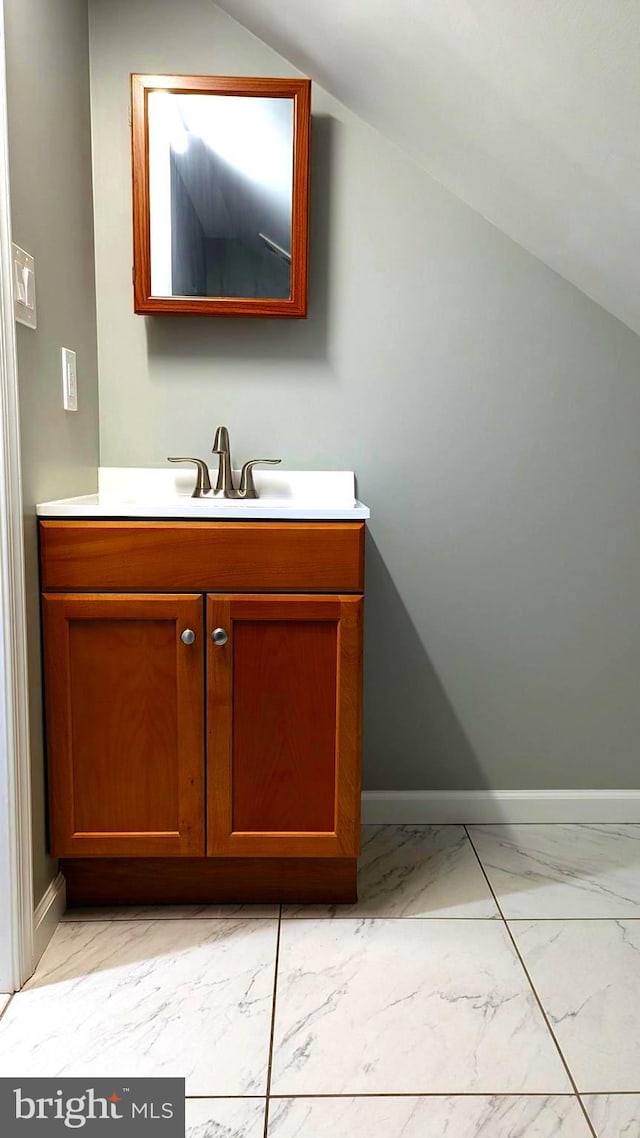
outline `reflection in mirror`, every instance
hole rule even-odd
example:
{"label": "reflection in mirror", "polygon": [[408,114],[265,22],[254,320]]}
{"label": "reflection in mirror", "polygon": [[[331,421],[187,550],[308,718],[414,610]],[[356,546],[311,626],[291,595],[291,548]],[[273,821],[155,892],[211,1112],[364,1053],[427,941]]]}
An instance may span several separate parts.
{"label": "reflection in mirror", "polygon": [[294,99],[151,91],[148,98],[151,291],[153,297],[226,297],[289,298],[291,291],[291,249],[293,177]]}

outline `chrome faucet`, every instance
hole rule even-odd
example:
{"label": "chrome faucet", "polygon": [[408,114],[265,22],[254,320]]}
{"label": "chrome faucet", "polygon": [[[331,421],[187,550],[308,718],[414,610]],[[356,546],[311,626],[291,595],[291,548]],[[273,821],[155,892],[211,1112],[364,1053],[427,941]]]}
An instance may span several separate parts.
{"label": "chrome faucet", "polygon": [[191,457],[169,457],[168,461],[175,463],[188,462],[196,465],[196,482],[191,497],[198,498],[216,496],[228,499],[254,499],[258,498],[253,475],[253,469],[256,464],[279,464],[281,459],[253,459],[244,463],[241,470],[239,488],[234,485],[230,448],[229,434],[226,427],[221,426],[216,429],[212,452],[219,457],[218,473],[215,488],[212,490],[208,466],[204,460]]}

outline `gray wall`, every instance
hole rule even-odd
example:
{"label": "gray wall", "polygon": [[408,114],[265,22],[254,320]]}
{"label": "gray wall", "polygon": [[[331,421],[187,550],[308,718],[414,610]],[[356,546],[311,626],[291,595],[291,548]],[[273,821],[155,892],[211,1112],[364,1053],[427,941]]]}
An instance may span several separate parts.
{"label": "gray wall", "polygon": [[132,314],[128,93],[129,71],[290,75],[292,68],[206,0],[90,0],[102,463],[163,465],[167,453],[209,454],[215,424],[228,423],[237,460],[268,451],[294,467],[355,468],[361,495],[372,507],[368,563],[365,784],[368,788],[638,787],[640,636],[640,339],[465,206],[319,88],[314,89],[310,317],[301,322],[137,317]]}
{"label": "gray wall", "polygon": [[[45,796],[40,682],[38,565],[34,504],[41,500],[95,490],[98,450],[97,373],[89,96],[87,14],[85,0],[5,0],[12,222],[14,240],[35,256],[38,323],[36,332],[17,325],[28,607],[33,801],[34,896],[37,903],[55,872],[55,865],[45,852]],[[79,406],[77,415],[62,411],[60,348],[64,345],[77,351]]]}

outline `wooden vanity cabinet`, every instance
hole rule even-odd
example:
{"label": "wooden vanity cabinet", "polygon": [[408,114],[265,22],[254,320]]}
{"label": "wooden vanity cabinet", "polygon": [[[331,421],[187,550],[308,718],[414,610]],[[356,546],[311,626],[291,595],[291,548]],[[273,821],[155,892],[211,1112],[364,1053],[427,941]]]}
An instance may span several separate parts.
{"label": "wooden vanity cabinet", "polygon": [[[46,715],[52,853],[61,858],[72,903],[352,900],[355,896],[360,806],[363,524],[276,523],[66,522],[40,522]],[[241,582],[237,592],[227,589],[232,578]]]}

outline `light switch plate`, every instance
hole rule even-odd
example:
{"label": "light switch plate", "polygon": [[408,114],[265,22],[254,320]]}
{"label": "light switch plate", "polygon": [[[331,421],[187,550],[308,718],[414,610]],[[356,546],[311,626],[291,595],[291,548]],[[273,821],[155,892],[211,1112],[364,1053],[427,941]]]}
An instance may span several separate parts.
{"label": "light switch plate", "polygon": [[66,411],[77,411],[78,407],[77,398],[77,383],[76,352],[63,347],[61,350],[62,366],[63,392],[63,406]]}
{"label": "light switch plate", "polygon": [[35,280],[35,265],[34,258],[13,242],[12,247],[13,279],[14,315],[17,321],[33,329],[37,328],[37,318]]}

